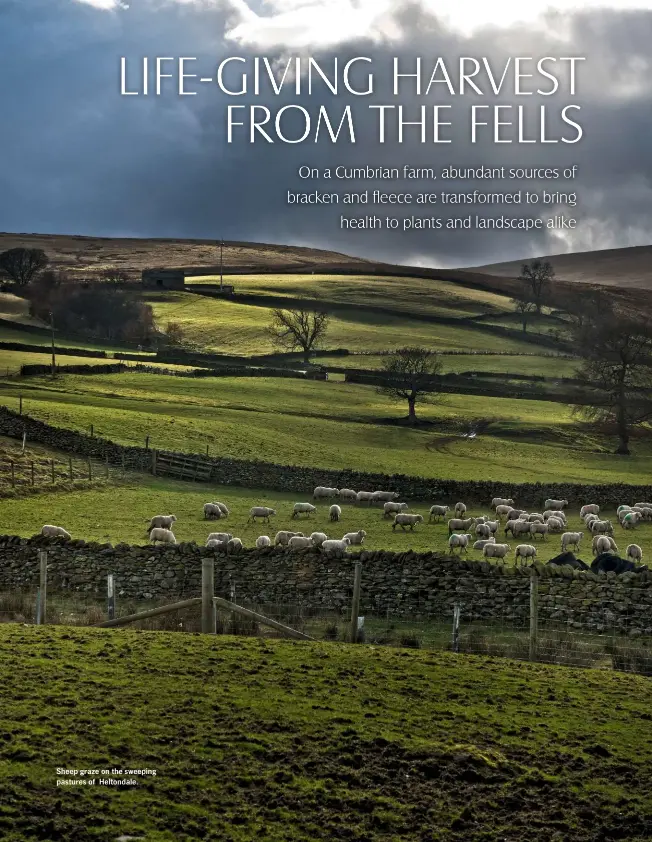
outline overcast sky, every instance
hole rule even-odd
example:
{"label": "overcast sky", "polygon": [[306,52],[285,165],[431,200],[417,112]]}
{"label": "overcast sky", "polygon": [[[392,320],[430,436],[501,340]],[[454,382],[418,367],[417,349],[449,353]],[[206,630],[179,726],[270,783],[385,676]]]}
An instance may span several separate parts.
{"label": "overcast sky", "polygon": [[[652,1],[610,2],[433,0],[0,0],[0,231],[68,233],[111,236],[208,237],[312,245],[395,262],[445,266],[470,265],[545,253],[648,244],[652,219],[652,79],[651,74]],[[347,183],[301,182],[295,174],[300,163],[312,167],[353,166],[579,166],[579,179],[571,186],[557,182],[548,188],[578,191],[579,206],[558,210],[579,220],[579,229],[566,233],[521,232],[342,231],[339,226],[340,213],[352,214],[350,207],[297,208],[286,206],[287,190],[344,190]],[[160,96],[120,96],[120,56],[127,57],[131,85],[143,56],[187,56],[199,59],[189,71],[212,77],[221,59],[234,56],[266,56],[279,67],[291,56],[315,56],[326,68],[355,56],[373,57],[376,87],[372,97],[332,96],[322,86],[309,97],[284,91],[279,97],[226,97],[215,84],[190,86],[198,95],[180,97],[170,84]],[[454,68],[460,55],[489,59],[500,70],[509,57],[585,56],[574,98],[565,91],[549,97],[446,96],[440,84],[434,96],[417,98],[406,87],[399,100],[392,98],[390,70],[394,55],[408,66],[419,55],[427,68],[441,55]],[[327,104],[336,123],[345,104],[353,107],[358,142],[248,143],[244,134],[226,143],[226,105],[255,102],[275,109],[290,103],[302,104],[312,112]],[[472,104],[524,104],[530,122],[544,103],[553,115],[566,104],[578,104],[584,136],[577,144],[469,144],[468,113]],[[368,105],[401,102],[413,120],[420,105],[452,104],[451,144],[418,143],[414,129],[400,147],[393,136],[378,144],[376,115]],[[477,212],[513,216],[555,213],[529,207],[504,205],[488,209],[454,209],[459,216]],[[352,184],[349,189],[433,190],[431,183]],[[456,184],[456,189],[516,190],[524,184]],[[408,214],[444,216],[443,208],[411,208]],[[388,212],[367,206],[354,213],[384,215]],[[564,129],[551,117],[550,130],[559,134]]]}

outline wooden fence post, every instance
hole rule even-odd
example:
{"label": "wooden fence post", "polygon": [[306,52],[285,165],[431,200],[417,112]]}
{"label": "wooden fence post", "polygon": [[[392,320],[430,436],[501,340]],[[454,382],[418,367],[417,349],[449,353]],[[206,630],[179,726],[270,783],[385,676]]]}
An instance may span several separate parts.
{"label": "wooden fence post", "polygon": [[530,618],[529,641],[529,660],[533,661],[537,659],[538,630],[538,590],[539,578],[536,571],[532,571],[530,582]]}
{"label": "wooden fence post", "polygon": [[148,435],[145,440],[145,449],[148,450],[149,448],[149,444],[150,436]]}
{"label": "wooden fence post", "polygon": [[23,431],[21,453],[23,454],[25,453],[27,438],[27,433],[25,428]]}
{"label": "wooden fence post", "polygon": [[114,579],[114,574],[108,574],[107,579],[107,611],[109,620],[113,620],[115,617],[115,602]]}
{"label": "wooden fence post", "polygon": [[360,602],[362,563],[359,561],[354,564],[354,580],[350,627],[349,634],[349,639],[352,644],[358,641],[358,621]]}
{"label": "wooden fence post", "polygon": [[38,550],[38,556],[40,571],[40,582],[37,606],[37,610],[36,625],[46,624],[47,594],[47,565],[48,553],[44,550]]}
{"label": "wooden fence post", "polygon": [[201,617],[202,633],[209,634],[215,634],[215,609],[213,600],[215,595],[214,592],[214,558],[204,558],[202,561],[202,606]]}
{"label": "wooden fence post", "polygon": [[458,653],[459,651],[459,633],[461,613],[461,606],[455,603],[454,607],[452,641],[452,651]]}

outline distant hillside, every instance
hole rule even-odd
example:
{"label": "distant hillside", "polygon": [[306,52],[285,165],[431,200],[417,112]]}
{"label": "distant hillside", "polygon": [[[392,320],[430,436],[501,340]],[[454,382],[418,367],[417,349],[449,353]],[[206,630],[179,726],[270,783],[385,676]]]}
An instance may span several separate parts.
{"label": "distant hillside", "polygon": [[[553,264],[558,280],[570,282],[609,285],[630,288],[652,289],[652,245],[644,246],[544,256]],[[512,278],[519,275],[524,259],[475,267],[470,267],[469,271],[484,273]]]}
{"label": "distant hillside", "polygon": [[[117,267],[138,277],[145,267],[214,266],[220,259],[220,246],[218,240],[177,239],[104,238],[69,235],[20,234],[0,233],[0,251],[18,247],[43,249],[55,268],[80,271],[89,274],[99,274],[104,268]],[[310,270],[317,265],[326,268],[334,264],[367,270],[368,262],[362,259],[324,250],[303,247],[231,241],[225,241],[223,258],[225,271],[259,270],[263,271]]]}

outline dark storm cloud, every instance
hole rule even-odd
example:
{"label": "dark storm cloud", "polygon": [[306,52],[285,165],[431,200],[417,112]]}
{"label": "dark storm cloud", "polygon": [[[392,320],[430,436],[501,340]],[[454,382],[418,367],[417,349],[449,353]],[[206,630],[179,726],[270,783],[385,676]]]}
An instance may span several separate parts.
{"label": "dark storm cloud", "polygon": [[[81,233],[102,235],[216,237],[314,245],[387,260],[448,265],[467,265],[574,247],[605,247],[645,242],[652,217],[651,154],[652,119],[649,44],[652,39],[652,13],[593,12],[563,20],[564,36],[524,27],[466,37],[445,30],[416,4],[406,4],[396,19],[403,39],[389,43],[362,41],[337,47],[338,57],[373,56],[377,90],[373,98],[292,97],[284,95],[261,101],[273,108],[295,101],[314,111],[323,101],[337,114],[341,104],[352,102],[359,143],[250,144],[225,142],[225,106],[242,102],[219,94],[215,87],[201,88],[197,97],[120,97],[119,92],[119,56],[126,55],[132,63],[142,56],[197,56],[199,70],[210,75],[221,57],[249,54],[245,48],[224,42],[225,12],[220,7],[133,2],[128,13],[108,13],[68,0],[34,0],[18,3],[0,1],[0,70],[2,82],[3,129],[0,135],[0,230]],[[573,242],[552,239],[544,232],[351,232],[338,229],[342,206],[304,209],[285,205],[287,190],[344,189],[347,183],[304,182],[295,177],[298,166],[394,166],[437,167],[451,163],[460,166],[580,166],[580,178],[574,186],[553,182],[550,189],[577,189],[582,204],[566,213],[583,221]],[[506,56],[587,56],[580,70],[580,97],[545,97],[550,112],[576,100],[580,105],[584,139],[575,145],[471,145],[468,140],[469,95],[452,110],[454,144],[377,143],[376,115],[367,108],[370,103],[392,103],[387,71],[395,54],[405,62],[442,56],[452,60],[461,54],[505,61]],[[349,189],[431,189],[430,184],[352,184]],[[409,115],[435,100],[410,96],[407,87],[401,101]],[[483,210],[483,214],[531,215],[529,207],[503,205]],[[513,190],[526,185],[494,181],[492,190]],[[362,212],[385,216],[389,211],[368,206]],[[327,64],[332,51],[312,52]],[[445,215],[434,207],[415,214]],[[455,215],[477,212],[475,208],[458,208]],[[455,103],[455,98],[438,97],[442,104]],[[488,187],[484,182],[454,188]],[[495,103],[511,102],[502,95]]]}

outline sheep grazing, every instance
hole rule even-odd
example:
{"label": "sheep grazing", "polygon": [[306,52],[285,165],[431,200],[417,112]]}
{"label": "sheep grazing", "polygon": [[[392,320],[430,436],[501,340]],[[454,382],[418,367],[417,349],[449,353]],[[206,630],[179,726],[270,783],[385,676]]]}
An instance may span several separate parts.
{"label": "sheep grazing", "polygon": [[516,520],[510,520],[506,523],[504,531],[506,536],[509,531],[514,538],[521,534],[531,535],[531,531],[533,524],[531,524],[527,521],[518,519]]}
{"label": "sheep grazing", "polygon": [[521,544],[516,547],[515,554],[515,563],[518,564],[519,559],[525,560],[530,559],[535,560],[537,555],[537,549],[534,545]]}
{"label": "sheep grazing", "polygon": [[511,550],[511,546],[507,544],[501,544],[488,542],[483,549],[483,556],[486,558],[499,558],[504,559]]}
{"label": "sheep grazing", "polygon": [[507,515],[507,521],[514,520],[518,520],[522,515],[528,516],[527,512],[523,510],[519,510],[511,508]]}
{"label": "sheep grazing", "polygon": [[559,500],[550,498],[545,501],[544,506],[545,509],[551,509],[562,510],[567,507],[569,504],[568,500]]}
{"label": "sheep grazing", "polygon": [[592,549],[593,555],[598,555],[612,550],[610,540],[607,536],[598,535],[593,538]]}
{"label": "sheep grazing", "polygon": [[358,531],[353,533],[348,533],[343,536],[343,538],[348,538],[351,545],[362,545],[367,534],[366,531],[362,529]]}
{"label": "sheep grazing", "polygon": [[621,518],[621,526],[625,529],[634,529],[638,527],[639,521],[643,518],[640,512],[630,511],[632,512],[626,512]]}
{"label": "sheep grazing", "polygon": [[448,521],[448,531],[449,535],[455,532],[462,533],[476,525],[475,519],[471,518],[463,519],[457,518],[453,518]]}
{"label": "sheep grazing", "polygon": [[255,545],[257,549],[261,549],[271,547],[272,543],[269,536],[264,535],[257,537]]}
{"label": "sheep grazing", "polygon": [[496,515],[501,522],[504,517],[506,518],[512,510],[512,505],[502,504],[497,506],[495,510],[496,511]]}
{"label": "sheep grazing", "polygon": [[445,505],[432,505],[429,511],[429,522],[445,516],[449,510],[449,507]]}
{"label": "sheep grazing", "polygon": [[476,541],[473,545],[473,550],[483,550],[485,545],[489,543],[495,543],[495,536],[488,539],[484,539]]}
{"label": "sheep grazing", "polygon": [[584,533],[578,532],[566,532],[562,534],[561,543],[561,547],[562,553],[567,551],[570,546],[574,546],[576,550],[579,550],[579,546]]}
{"label": "sheep grazing", "polygon": [[465,504],[461,502],[457,502],[454,507],[454,512],[457,518],[462,518],[466,514],[467,508]]}
{"label": "sheep grazing", "polygon": [[316,507],[311,504],[307,503],[294,503],[292,518],[296,518],[301,514],[305,514],[309,517],[313,513],[316,511]]}
{"label": "sheep grazing", "polygon": [[554,517],[550,517],[546,522],[548,527],[549,533],[563,533],[566,524],[560,519]]}
{"label": "sheep grazing", "polygon": [[514,507],[515,504],[513,499],[509,498],[501,498],[497,497],[492,500],[491,504],[491,508],[495,510],[499,506],[503,505],[511,507]]}
{"label": "sheep grazing", "polygon": [[532,539],[539,535],[543,537],[544,540],[548,540],[549,528],[548,524],[546,524],[539,522],[530,522],[530,532]]}
{"label": "sheep grazing", "polygon": [[332,522],[337,522],[341,519],[342,511],[339,505],[334,504],[330,506],[329,513],[329,520]]}
{"label": "sheep grazing", "polygon": [[313,499],[326,499],[335,497],[339,497],[340,491],[336,488],[323,487],[319,486],[314,489],[313,494]]}
{"label": "sheep grazing", "polygon": [[267,507],[260,506],[256,507],[252,507],[250,510],[249,517],[247,523],[256,521],[256,518],[261,518],[265,520],[269,523],[269,519],[271,515],[276,515],[276,511],[274,509]]}
{"label": "sheep grazing", "polygon": [[491,533],[495,535],[498,530],[500,524],[500,520],[493,521],[485,520],[485,524],[489,529]]}
{"label": "sheep grazing", "polygon": [[218,532],[214,532],[209,534],[207,541],[207,547],[209,542],[215,541],[226,544],[233,537],[231,533]]}
{"label": "sheep grazing", "polygon": [[393,492],[377,490],[372,493],[372,497],[371,502],[391,502],[396,500],[399,496],[398,492]]}
{"label": "sheep grazing", "polygon": [[227,547],[227,541],[222,541],[215,539],[209,539],[206,543],[206,548],[217,550],[226,551]]}
{"label": "sheep grazing", "polygon": [[[648,508],[652,508],[652,503],[648,502],[637,502],[636,504],[635,502],[635,507]],[[637,545],[633,545],[631,546],[635,546]]]}
{"label": "sheep grazing", "polygon": [[367,502],[370,506],[373,499],[373,492],[365,491],[359,491],[356,496],[356,503],[361,504],[359,503]]}
{"label": "sheep grazing", "polygon": [[600,511],[600,506],[596,504],[590,504],[582,506],[580,510],[580,518],[584,518],[588,514],[592,514],[599,515]]}
{"label": "sheep grazing", "polygon": [[294,536],[290,538],[288,544],[289,548],[294,550],[301,549],[313,548],[314,546],[313,541],[308,537]]}
{"label": "sheep grazing", "polygon": [[150,532],[149,538],[151,543],[155,544],[157,542],[169,544],[176,544],[177,542],[175,537],[171,530],[159,527],[155,527]]}
{"label": "sheep grazing", "polygon": [[243,543],[240,538],[236,537],[230,539],[227,543],[226,547],[227,553],[240,553],[243,549]]}
{"label": "sheep grazing", "polygon": [[204,504],[203,508],[204,514],[204,519],[218,519],[222,518],[223,514],[222,510],[218,504],[209,502]]}
{"label": "sheep grazing", "polygon": [[452,554],[457,548],[461,554],[462,551],[466,553],[469,543],[473,536],[469,534],[452,534],[449,538],[449,547]]}
{"label": "sheep grazing", "polygon": [[564,512],[560,510],[547,510],[543,512],[544,521],[548,521],[550,517],[554,517],[560,520],[565,523],[568,521]]}
{"label": "sheep grazing", "polygon": [[328,540],[328,536],[324,533],[320,532],[314,532],[310,535],[310,539],[313,545],[317,547],[321,546],[325,540]]}
{"label": "sheep grazing", "polygon": [[230,513],[230,511],[226,505],[221,502],[214,502],[214,505],[216,505],[220,508],[223,517],[227,517]]}
{"label": "sheep grazing", "polygon": [[71,541],[71,535],[64,528],[54,525],[44,525],[41,530],[41,535],[48,538],[61,537]]}
{"label": "sheep grazing", "polygon": [[475,533],[479,538],[483,538],[488,539],[492,535],[491,531],[488,526],[489,525],[483,524],[477,524],[475,528]]}
{"label": "sheep grazing", "polygon": [[405,527],[409,526],[411,531],[413,531],[415,525],[419,523],[423,523],[424,519],[423,516],[416,514],[399,513],[396,514],[392,525],[392,529],[395,530],[396,526],[400,526],[405,532]]}
{"label": "sheep grazing", "polygon": [[628,561],[635,562],[641,562],[643,557],[643,553],[641,547],[635,544],[629,544],[626,550],[626,557]]}
{"label": "sheep grazing", "polygon": [[151,518],[147,530],[148,534],[153,528],[157,527],[164,528],[169,530],[176,521],[177,519],[175,515],[158,515]]}
{"label": "sheep grazing", "polygon": [[538,513],[531,513],[533,514],[529,514],[528,518],[527,518],[529,522],[538,522],[542,523],[546,522],[542,514]]}
{"label": "sheep grazing", "polygon": [[600,520],[600,516],[593,513],[588,513],[582,518],[586,526],[590,528],[590,524],[596,521]]}
{"label": "sheep grazing", "polygon": [[357,492],[351,489],[341,489],[339,495],[340,501],[344,502],[348,502],[355,503],[357,499]]}
{"label": "sheep grazing", "polygon": [[287,546],[289,541],[291,537],[304,537],[304,532],[298,532],[283,530],[276,533],[274,542],[274,546]]}
{"label": "sheep grazing", "polygon": [[328,539],[321,544],[321,549],[327,556],[337,558],[344,558],[349,544],[349,539],[345,538],[340,540]]}
{"label": "sheep grazing", "polygon": [[589,529],[593,535],[604,534],[613,534],[613,524],[609,521],[596,520],[591,522]]}
{"label": "sheep grazing", "polygon": [[391,515],[400,512],[404,512],[409,508],[407,503],[385,502],[383,508],[383,517],[387,518]]}

